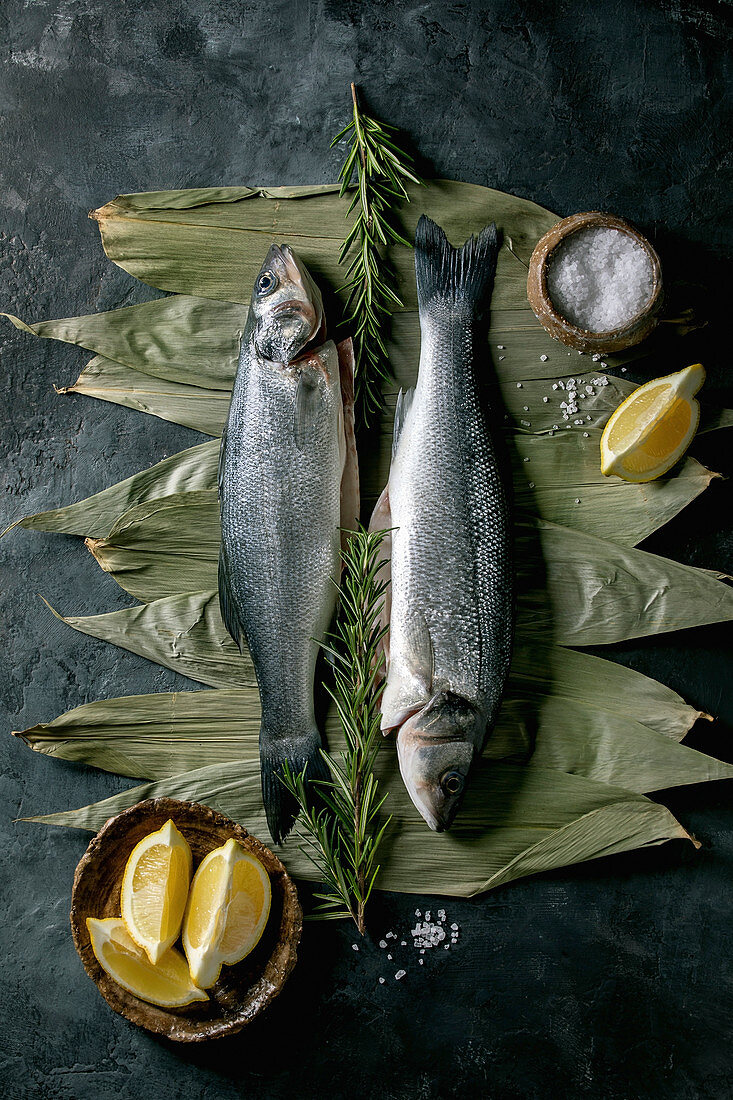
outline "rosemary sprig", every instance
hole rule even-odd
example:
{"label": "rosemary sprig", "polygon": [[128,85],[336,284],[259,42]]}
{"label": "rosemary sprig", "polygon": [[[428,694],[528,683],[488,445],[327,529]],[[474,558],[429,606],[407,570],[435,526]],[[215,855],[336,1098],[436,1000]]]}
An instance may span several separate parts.
{"label": "rosemary sprig", "polygon": [[404,181],[422,184],[414,169],[412,160],[396,143],[396,128],[381,122],[365,113],[359,106],[355,86],[352,82],[353,120],[332,140],[331,147],[349,135],[350,148],[339,175],[342,197],[349,189],[356,173],[357,183],[347,217],[358,207],[358,213],[342,245],[338,262],[343,263],[353,251],[343,290],[347,291],[347,323],[352,325],[356,368],[356,403],[363,423],[367,425],[382,408],[382,383],[391,376],[385,340],[392,312],[403,305],[394,288],[394,277],[383,251],[389,244],[412,245],[395,226],[394,205],[410,200]]}
{"label": "rosemary sprig", "polygon": [[391,817],[379,823],[380,811],[387,794],[380,796],[374,765],[382,738],[380,727],[380,701],[383,688],[382,670],[383,657],[380,644],[386,632],[380,621],[388,581],[381,578],[380,546],[385,532],[370,533],[362,529],[352,535],[343,556],[344,566],[341,585],[341,606],[336,629],[325,645],[333,661],[333,686],[326,686],[336,705],[347,746],[338,759],[322,752],[331,774],[330,780],[316,782],[320,803],[316,805],[305,789],[305,772],[296,774],[285,765],[281,780],[297,801],[301,811],[298,832],[308,846],[307,854],[325,879],[325,890],[315,895],[319,900],[313,915],[323,919],[352,918],[363,935],[365,931],[365,908],[380,869],[375,857]]}

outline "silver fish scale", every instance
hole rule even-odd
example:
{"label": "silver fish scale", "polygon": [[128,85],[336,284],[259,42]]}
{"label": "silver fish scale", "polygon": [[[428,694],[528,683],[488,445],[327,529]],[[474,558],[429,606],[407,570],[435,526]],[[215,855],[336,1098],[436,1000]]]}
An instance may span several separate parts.
{"label": "silver fish scale", "polygon": [[442,303],[436,303],[431,316],[421,318],[422,338],[418,383],[389,479],[393,527],[391,643],[389,679],[410,678],[415,665],[414,638],[420,634],[420,616],[427,625],[432,653],[432,679],[430,694],[446,688],[473,701],[490,724],[494,723],[507,675],[511,651],[513,603],[509,508],[496,453],[480,406],[475,377],[475,360],[486,360],[486,350],[477,350],[472,323]]}
{"label": "silver fish scale", "polygon": [[227,560],[230,592],[250,650],[260,686],[263,716],[261,741],[294,740],[315,729],[313,682],[318,647],[334,611],[339,561],[340,485],[343,461],[338,423],[342,408],[336,347],[330,342],[319,351],[321,404],[313,433],[300,448],[296,445],[293,427],[298,373],[260,360],[250,344],[243,344],[227,429],[222,474],[222,538]]}

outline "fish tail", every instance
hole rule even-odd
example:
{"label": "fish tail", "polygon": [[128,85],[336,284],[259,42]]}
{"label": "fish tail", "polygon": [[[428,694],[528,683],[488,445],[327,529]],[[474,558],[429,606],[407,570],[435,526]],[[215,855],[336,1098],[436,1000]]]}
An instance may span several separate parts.
{"label": "fish tail", "polygon": [[455,306],[463,303],[479,315],[488,304],[494,280],[499,243],[499,236],[495,223],[490,223],[476,236],[472,236],[459,248],[454,248],[449,242],[442,228],[423,214],[417,225],[415,240],[415,261],[418,303],[421,311],[437,301],[443,301]]}
{"label": "fish tail", "polygon": [[280,739],[274,741],[260,735],[260,762],[263,799],[269,831],[275,843],[282,843],[290,832],[298,813],[298,804],[282,782],[283,767],[286,761],[295,776],[305,771],[306,787],[311,795],[318,791],[312,785],[313,780],[327,780],[331,777],[328,767],[321,753],[321,740],[318,730],[314,728],[308,735],[296,741],[290,739],[286,742]]}

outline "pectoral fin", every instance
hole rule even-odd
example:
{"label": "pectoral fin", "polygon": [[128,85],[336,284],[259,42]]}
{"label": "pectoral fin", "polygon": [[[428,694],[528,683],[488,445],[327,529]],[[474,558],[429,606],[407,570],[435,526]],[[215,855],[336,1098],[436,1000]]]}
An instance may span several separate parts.
{"label": "pectoral fin", "polygon": [[323,403],[317,375],[311,371],[299,371],[295,400],[294,419],[294,437],[296,445],[299,451],[303,451],[307,445],[314,437],[319,418],[323,409]]}
{"label": "pectoral fin", "polygon": [[413,614],[402,630],[399,657],[391,660],[383,698],[381,727],[384,732],[400,727],[408,718],[421,709],[431,697],[433,680],[434,652],[425,616],[419,611]]}

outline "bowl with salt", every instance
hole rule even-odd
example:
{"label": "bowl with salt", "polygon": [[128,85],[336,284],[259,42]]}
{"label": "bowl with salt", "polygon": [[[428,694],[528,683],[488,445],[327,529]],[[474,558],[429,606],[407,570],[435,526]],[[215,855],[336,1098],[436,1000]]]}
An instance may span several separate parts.
{"label": "bowl with salt", "polygon": [[651,244],[637,229],[623,219],[600,212],[584,212],[560,220],[540,239],[531,257],[528,278],[528,299],[538,319],[552,337],[577,350],[607,354],[624,350],[646,338],[656,326],[663,298],[661,268],[658,256]]}

